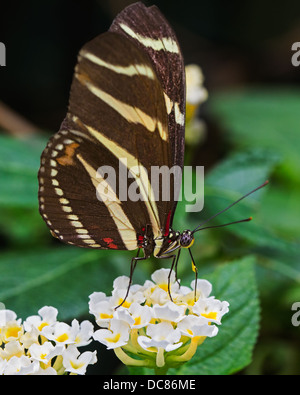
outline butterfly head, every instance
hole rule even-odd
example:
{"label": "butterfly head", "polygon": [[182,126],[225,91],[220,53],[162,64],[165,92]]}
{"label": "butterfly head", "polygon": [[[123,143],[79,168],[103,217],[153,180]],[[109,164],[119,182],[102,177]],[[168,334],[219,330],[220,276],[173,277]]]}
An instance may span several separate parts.
{"label": "butterfly head", "polygon": [[194,241],[194,237],[191,231],[189,230],[184,230],[180,235],[179,243],[182,248],[189,248],[193,245]]}

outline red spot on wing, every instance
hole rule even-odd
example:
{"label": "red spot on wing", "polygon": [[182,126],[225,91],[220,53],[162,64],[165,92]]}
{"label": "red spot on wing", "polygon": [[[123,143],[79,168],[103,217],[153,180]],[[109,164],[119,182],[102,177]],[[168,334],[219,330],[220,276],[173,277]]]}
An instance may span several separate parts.
{"label": "red spot on wing", "polygon": [[168,236],[170,227],[171,213],[171,209],[168,214],[167,220],[166,223],[164,236]]}
{"label": "red spot on wing", "polygon": [[109,238],[103,238],[103,241],[107,243],[108,244],[108,248],[113,249],[118,249],[118,247],[113,243],[113,239]]}

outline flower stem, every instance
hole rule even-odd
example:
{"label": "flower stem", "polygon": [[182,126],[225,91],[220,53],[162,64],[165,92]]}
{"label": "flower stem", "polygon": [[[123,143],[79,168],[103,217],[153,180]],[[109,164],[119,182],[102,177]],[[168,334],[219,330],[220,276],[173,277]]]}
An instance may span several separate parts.
{"label": "flower stem", "polygon": [[63,362],[63,358],[62,355],[58,355],[56,358],[55,362],[54,363],[53,368],[57,371],[58,375],[60,375],[64,374],[65,370],[65,369],[62,362]]}
{"label": "flower stem", "polygon": [[181,355],[175,355],[171,356],[169,360],[173,362],[184,362],[189,360],[192,358],[196,351],[198,346],[198,342],[199,338],[197,337],[195,337],[191,339],[191,342],[187,350]]}
{"label": "flower stem", "polygon": [[164,352],[164,348],[160,347],[159,347],[157,352],[156,359],[156,364],[158,368],[161,368],[165,366]]}
{"label": "flower stem", "polygon": [[114,351],[116,355],[121,361],[121,362],[125,364],[125,365],[132,366],[149,367],[149,360],[139,359],[135,359],[126,354],[121,347],[117,347],[119,348],[115,348]]}
{"label": "flower stem", "polygon": [[155,367],[155,374],[158,375],[166,375],[168,370],[168,368],[166,365],[160,368],[161,367]]}

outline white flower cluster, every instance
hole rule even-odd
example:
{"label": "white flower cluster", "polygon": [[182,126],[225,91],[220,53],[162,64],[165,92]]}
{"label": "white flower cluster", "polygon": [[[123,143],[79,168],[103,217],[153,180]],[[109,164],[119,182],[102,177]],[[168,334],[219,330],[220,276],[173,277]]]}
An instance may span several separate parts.
{"label": "white flower cluster", "polygon": [[77,347],[83,346],[88,344],[92,341],[93,325],[88,321],[84,321],[80,324],[75,318],[70,325],[57,321],[58,310],[53,307],[46,306],[38,311],[38,315],[30,316],[22,323],[22,319],[17,319],[16,313],[10,310],[0,310],[0,375],[51,375],[64,374],[68,372],[72,374],[85,374],[88,365],[93,364],[97,361],[96,352],[84,352],[81,355]]}
{"label": "white flower cluster", "polygon": [[115,307],[121,304],[126,293],[129,279],[125,276],[118,277],[114,282],[112,295],[108,296],[101,292],[96,292],[90,295],[90,313],[94,315],[97,323],[102,328],[94,332],[93,338],[105,345],[110,349],[114,349],[116,354],[123,363],[133,366],[145,366],[153,368],[172,367],[185,362],[193,356],[198,346],[208,337],[216,336],[219,328],[214,324],[220,324],[222,316],[229,311],[227,301],[221,302],[210,295],[213,286],[206,280],[198,280],[196,286],[196,302],[195,298],[195,280],[191,284],[191,288],[179,285],[179,282],[175,280],[175,273],[171,272],[170,287],[172,302],[168,292],[168,278],[170,271],[166,269],[159,269],[151,275],[152,281],[147,280],[144,285],[131,285],[129,294],[122,306],[116,309]]}

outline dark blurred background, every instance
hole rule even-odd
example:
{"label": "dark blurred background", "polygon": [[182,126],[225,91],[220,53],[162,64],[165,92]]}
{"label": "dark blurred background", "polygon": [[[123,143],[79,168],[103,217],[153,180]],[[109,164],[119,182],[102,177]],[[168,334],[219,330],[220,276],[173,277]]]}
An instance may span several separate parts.
{"label": "dark blurred background", "polygon": [[[282,153],[286,162],[290,156],[289,147],[293,148],[293,162],[280,168],[274,177],[274,188],[264,203],[262,223],[270,225],[276,234],[283,237],[285,252],[289,249],[289,242],[300,243],[300,215],[299,204],[300,192],[299,171],[300,127],[299,123],[300,103],[299,85],[300,81],[300,67],[294,67],[291,62],[293,42],[300,42],[300,0],[270,1],[249,0],[241,2],[218,0],[176,1],[170,0],[144,1],[146,5],[156,4],[174,28],[182,48],[186,64],[196,63],[202,67],[210,100],[201,107],[201,117],[206,123],[206,137],[193,150],[187,149],[190,163],[212,168],[229,153],[234,152],[245,144],[256,149],[273,143],[272,131],[278,119],[282,121],[280,138],[276,136],[275,152]],[[81,0],[28,1],[2,1],[0,8],[0,41],[7,47],[6,67],[0,67],[0,135],[22,137],[16,128],[5,122],[12,110],[14,120],[20,116],[23,131],[37,131],[41,135],[49,136],[58,130],[67,110],[69,91],[79,49],[89,40],[108,29],[115,15],[134,1],[118,0]],[[263,271],[258,273],[262,298],[262,328],[253,363],[242,373],[267,374],[299,373],[299,329],[290,327],[290,304],[300,299],[299,253],[278,262],[279,251],[260,245],[260,249],[247,251],[258,253],[260,263],[266,264]],[[1,290],[15,274],[10,262],[16,262],[26,275],[26,263],[20,260],[44,245],[57,247],[38,214],[36,192],[36,177],[40,148],[36,152],[35,162],[31,165],[25,151],[24,156],[32,174],[30,180],[32,191],[26,207],[26,183],[22,200],[16,200],[13,191],[5,191],[8,178],[15,172],[14,164],[22,165],[22,160],[16,159],[17,154],[22,157],[23,146],[5,141],[7,157],[12,159],[10,171],[0,187],[0,253],[0,261],[10,274],[0,285],[0,299],[11,304],[7,308],[19,307],[19,312],[27,313],[29,303],[22,293],[9,290],[1,294]],[[243,251],[246,241],[222,234],[224,238],[213,236],[211,247],[204,247],[198,255],[213,260],[233,256],[232,251]],[[261,89],[240,101],[235,98],[224,96],[223,101],[214,101],[214,95],[223,90],[231,92],[238,88],[253,88]],[[269,87],[292,89],[279,98],[268,91]],[[99,368],[102,373],[114,371],[116,361],[107,360],[107,366]],[[258,142],[247,139],[251,133],[263,135],[265,130],[265,138]],[[56,260],[55,254],[45,257],[44,268],[51,269],[51,259]],[[32,271],[43,275],[41,260],[33,257],[38,263]],[[223,114],[229,123],[224,126],[213,114]],[[66,307],[61,314],[69,319],[75,313]],[[258,120],[262,133],[247,126]],[[74,249],[66,252],[60,259],[78,254]],[[232,129],[237,131],[228,141],[225,134]],[[83,289],[82,305],[86,305],[87,290]],[[32,306],[36,306],[36,294],[32,291]],[[5,173],[5,155],[2,164],[1,172]],[[85,281],[78,273],[78,281]],[[281,103],[285,109],[281,115]],[[83,312],[78,307],[78,316]],[[290,146],[285,141],[291,139]],[[10,206],[10,194],[13,202]]]}
{"label": "dark blurred background", "polygon": [[[7,67],[1,69],[0,78],[1,100],[41,128],[53,131],[58,129],[66,110],[70,85],[78,51],[85,42],[108,29],[115,15],[127,5],[134,2],[123,0],[91,0],[87,1],[69,0],[35,1],[14,2],[2,1],[0,19],[0,39],[7,47]],[[207,1],[202,0],[181,2],[177,1],[158,0],[147,4],[157,4],[175,29],[184,54],[186,63],[198,63],[203,69],[208,90],[218,89],[228,86],[252,83],[300,83],[300,70],[291,65],[291,44],[300,40],[300,4],[298,0],[278,1],[254,1],[232,2],[219,0]]]}

